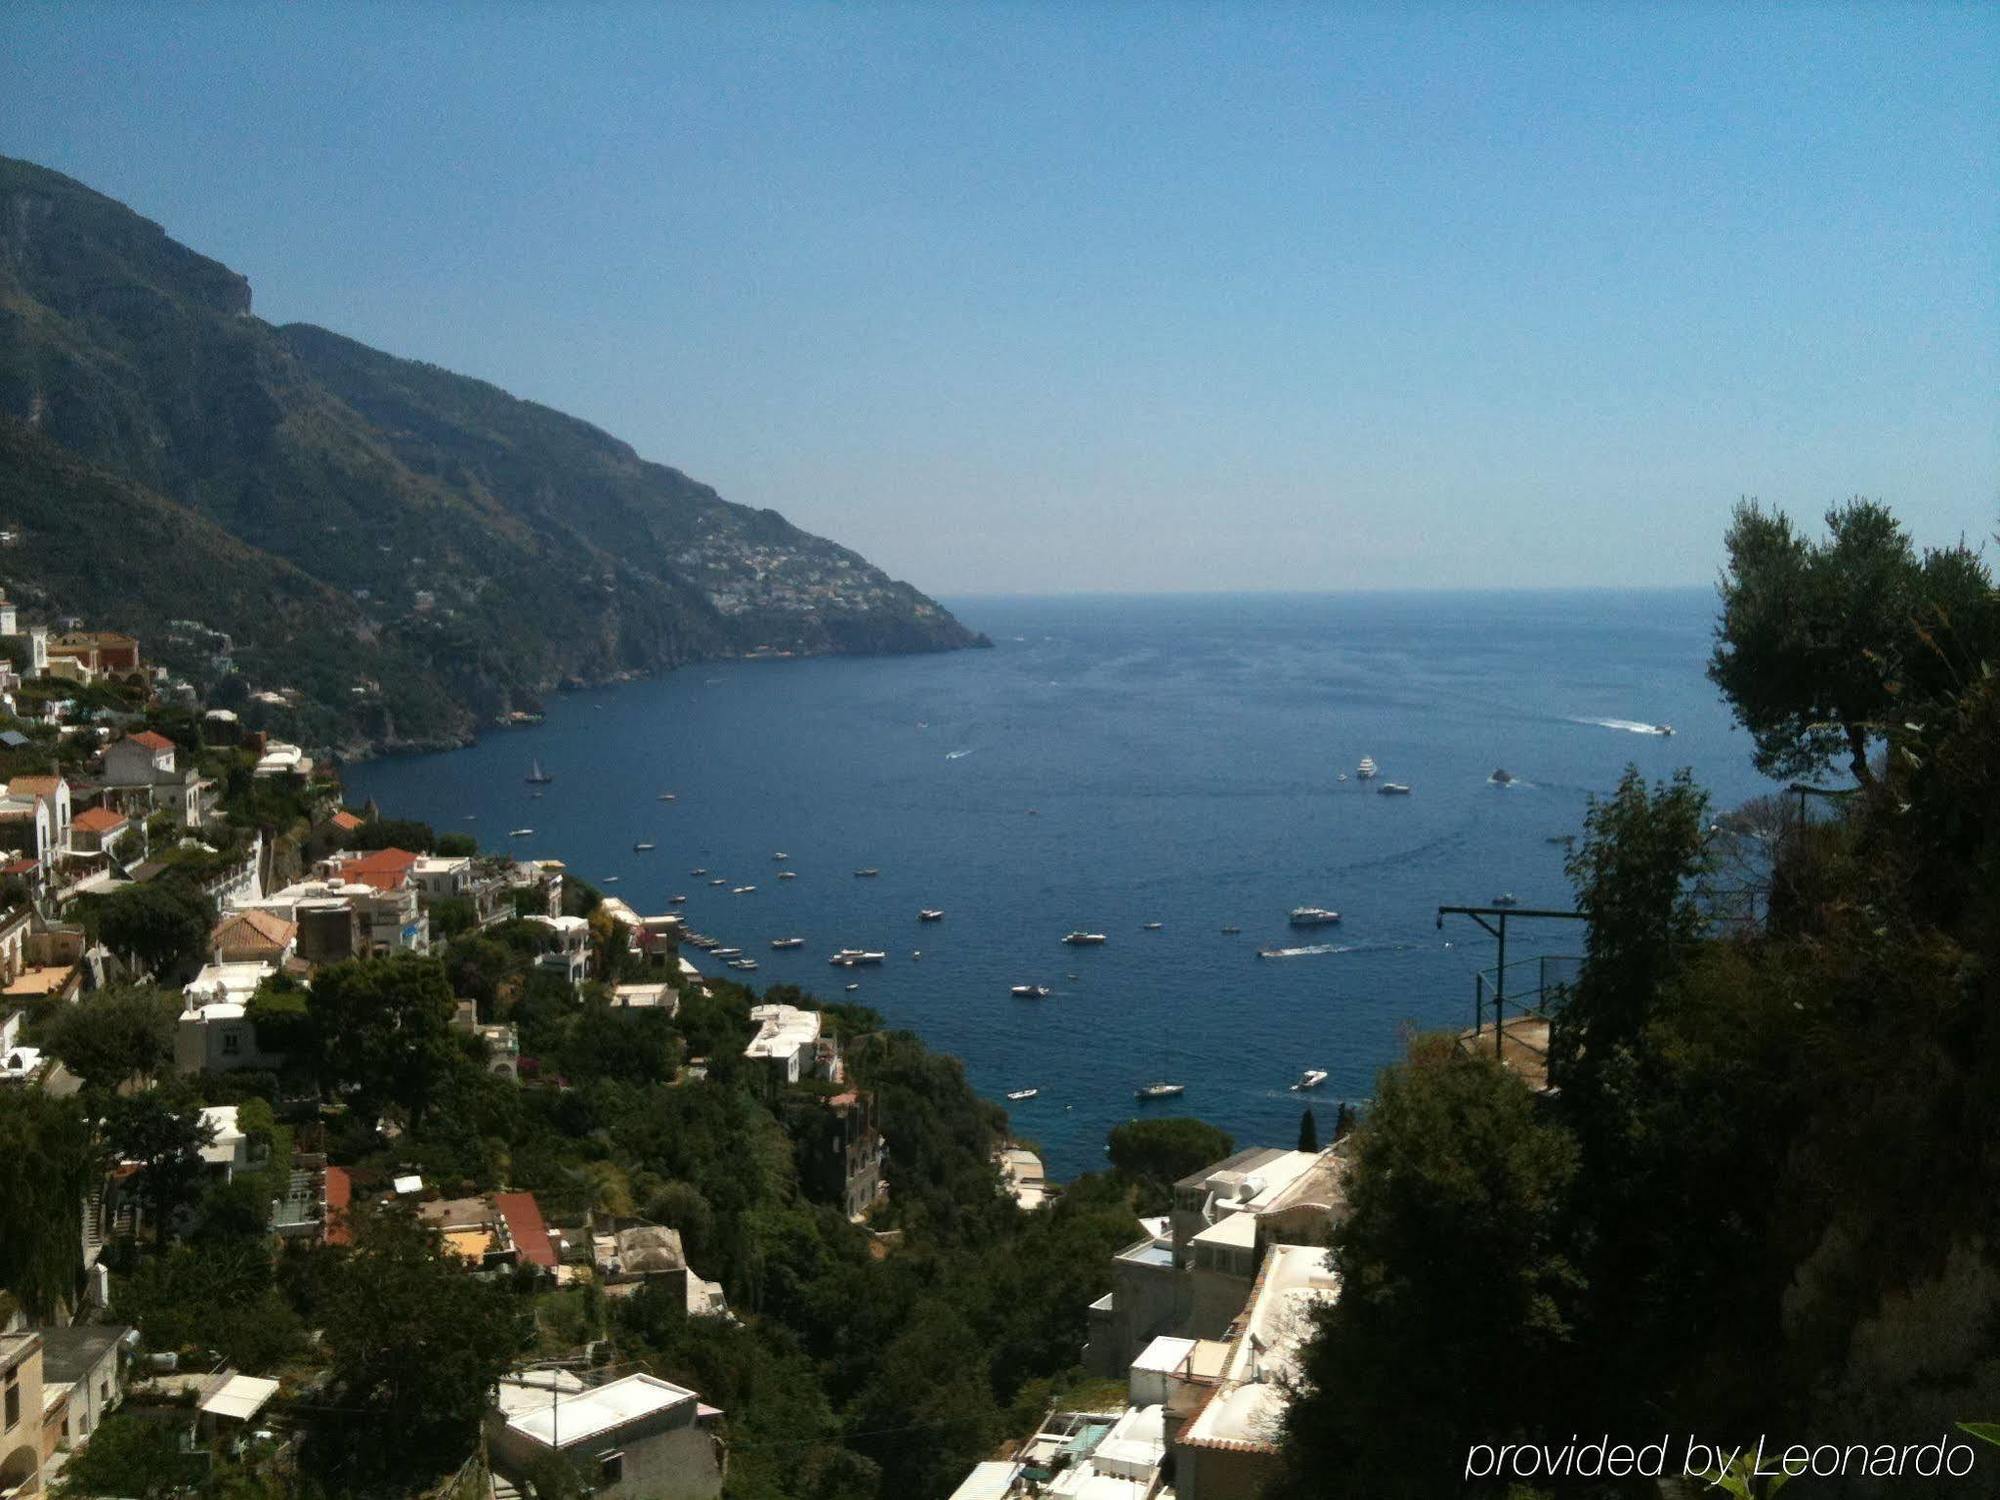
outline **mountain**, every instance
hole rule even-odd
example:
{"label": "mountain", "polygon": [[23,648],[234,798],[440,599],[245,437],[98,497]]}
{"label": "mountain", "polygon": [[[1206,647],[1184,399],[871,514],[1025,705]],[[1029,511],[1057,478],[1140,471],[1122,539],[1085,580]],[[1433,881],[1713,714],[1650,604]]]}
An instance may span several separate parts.
{"label": "mountain", "polygon": [[[194,677],[219,702],[278,687],[303,693],[301,736],[351,750],[447,743],[561,685],[604,681],[699,660],[760,654],[931,651],[982,643],[943,608],[847,549],[797,529],[775,512],[739,506],[584,422],[435,366],[394,357],[308,324],[273,326],[253,316],[247,279],[179,243],[120,203],[35,164],[0,157],[0,422],[0,448],[10,468],[0,520],[24,531],[17,550],[0,553],[0,575],[18,595],[44,591],[52,608],[143,634],[150,653]],[[64,554],[46,496],[87,493],[105,566],[34,575]],[[172,535],[172,550],[132,551],[132,535]],[[218,653],[211,631],[227,632],[232,649]]]}

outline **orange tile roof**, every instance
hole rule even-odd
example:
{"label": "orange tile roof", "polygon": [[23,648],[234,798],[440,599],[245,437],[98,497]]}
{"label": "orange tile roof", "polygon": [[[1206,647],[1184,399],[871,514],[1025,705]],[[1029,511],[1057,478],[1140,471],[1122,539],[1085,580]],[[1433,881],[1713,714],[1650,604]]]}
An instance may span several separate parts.
{"label": "orange tile roof", "polygon": [[352,1234],[346,1219],[352,1196],[351,1176],[345,1168],[328,1166],[325,1173],[325,1196],[326,1202],[325,1239],[328,1244],[351,1244]]}
{"label": "orange tile roof", "polygon": [[106,807],[96,807],[77,815],[72,822],[72,828],[86,832],[103,833],[127,825],[128,819],[123,815]]}
{"label": "orange tile roof", "polygon": [[139,745],[152,751],[173,750],[177,748],[174,741],[156,732],[149,730],[131,734],[126,737],[127,742]]}
{"label": "orange tile roof", "polygon": [[390,848],[369,853],[347,861],[341,866],[340,873],[344,879],[367,884],[383,890],[399,890],[406,884],[409,873],[419,858],[417,854],[397,848]]}
{"label": "orange tile roof", "polygon": [[212,941],[220,947],[227,934],[233,934],[247,927],[258,939],[275,946],[281,946],[292,939],[296,932],[295,924],[267,911],[251,910],[230,914],[219,920],[212,932]]}
{"label": "orange tile roof", "polygon": [[557,1265],[547,1228],[534,1195],[529,1192],[497,1193],[492,1201],[504,1220],[522,1262],[552,1269]]}
{"label": "orange tile roof", "polygon": [[334,812],[329,820],[334,826],[344,831],[351,831],[362,826],[365,820],[347,809],[343,808]]}
{"label": "orange tile roof", "polygon": [[54,796],[62,777],[36,775],[32,776],[16,776],[7,783],[7,790],[10,795],[34,797]]}

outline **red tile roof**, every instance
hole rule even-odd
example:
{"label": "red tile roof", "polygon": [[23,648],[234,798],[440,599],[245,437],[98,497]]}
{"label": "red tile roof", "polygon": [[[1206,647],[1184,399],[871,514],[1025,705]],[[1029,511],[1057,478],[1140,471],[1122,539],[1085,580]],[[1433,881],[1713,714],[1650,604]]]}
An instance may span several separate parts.
{"label": "red tile roof", "polygon": [[365,820],[358,815],[343,808],[334,812],[329,820],[334,826],[344,831],[351,831],[363,826]]}
{"label": "red tile roof", "polygon": [[173,750],[177,748],[174,741],[156,732],[148,730],[128,735],[126,740],[152,751]]}
{"label": "red tile roof", "polygon": [[106,807],[96,807],[77,815],[72,822],[72,828],[86,832],[103,833],[127,825],[128,819],[123,815]]}
{"label": "red tile roof", "polygon": [[352,1233],[346,1219],[352,1196],[351,1176],[345,1168],[328,1166],[325,1173],[325,1194],[326,1204],[325,1239],[327,1243],[339,1245],[351,1243]]}
{"label": "red tile roof", "polygon": [[55,796],[62,778],[58,775],[26,775],[13,777],[7,784],[9,795],[39,798]]}
{"label": "red tile roof", "polygon": [[406,884],[409,873],[419,858],[417,854],[396,848],[391,848],[373,852],[347,861],[341,866],[340,873],[343,879],[367,884],[383,890],[399,890]]}
{"label": "red tile roof", "polygon": [[558,1265],[547,1229],[534,1194],[527,1192],[495,1194],[493,1201],[504,1221],[522,1262],[551,1269]]}

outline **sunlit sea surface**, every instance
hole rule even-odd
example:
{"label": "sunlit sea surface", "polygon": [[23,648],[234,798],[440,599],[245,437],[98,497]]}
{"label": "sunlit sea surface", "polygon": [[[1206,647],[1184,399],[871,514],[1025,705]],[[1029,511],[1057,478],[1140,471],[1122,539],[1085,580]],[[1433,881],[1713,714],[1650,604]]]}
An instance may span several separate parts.
{"label": "sunlit sea surface", "polygon": [[[1524,907],[1568,907],[1560,844],[1628,763],[1657,778],[1688,765],[1723,808],[1768,790],[1704,673],[1715,608],[1710,591],[977,599],[951,603],[996,649],[934,656],[746,663],[689,668],[652,681],[555,697],[544,726],[489,733],[476,748],[349,767],[350,794],[523,856],[553,856],[648,914],[685,892],[688,922],[757,958],[756,985],[784,980],[864,1002],[962,1059],[983,1094],[1039,1087],[1012,1115],[1058,1179],[1101,1165],[1106,1130],[1142,1111],[1199,1113],[1249,1143],[1292,1144],[1306,1101],[1328,1125],[1338,1099],[1364,1100],[1408,1029],[1470,1025],[1475,972],[1493,964],[1492,941],[1461,918],[1437,926],[1437,907],[1514,895]],[[1575,924],[1517,921],[1508,957],[1576,951]],[[1338,909],[1340,925],[1301,933],[1286,913],[1303,904]],[[882,968],[835,969],[826,960],[842,946],[887,951]],[[1162,1077],[1187,1087],[1177,1102],[1138,1105],[1134,1089]],[[556,778],[537,797],[523,779],[535,758]],[[1289,1088],[1309,1066],[1331,1075],[1311,1096]],[[1072,928],[1107,934],[1103,947],[1064,947]],[[1046,1000],[1012,999],[1015,984],[1048,985]],[[1381,782],[1354,779],[1363,755],[1380,763]],[[775,953],[768,941],[794,934],[806,947]],[[1413,788],[1407,798],[1377,794],[1390,779]]]}

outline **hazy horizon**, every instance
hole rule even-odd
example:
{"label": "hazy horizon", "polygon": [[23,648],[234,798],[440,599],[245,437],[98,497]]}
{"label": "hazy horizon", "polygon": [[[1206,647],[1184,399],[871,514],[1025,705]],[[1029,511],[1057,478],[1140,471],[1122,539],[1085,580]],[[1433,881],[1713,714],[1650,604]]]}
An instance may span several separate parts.
{"label": "hazy horizon", "polygon": [[1714,581],[1731,504],[1751,495],[1807,521],[1855,493],[1889,502],[1922,544],[1990,540],[2000,511],[2000,126],[1989,97],[2000,62],[2000,12],[1990,8],[1696,9],[833,7],[743,5],[644,9],[15,7],[0,23],[0,149],[74,175],[250,277],[261,317],[313,323],[563,409],[748,505],[773,508],[941,597],[1706,586]]}

